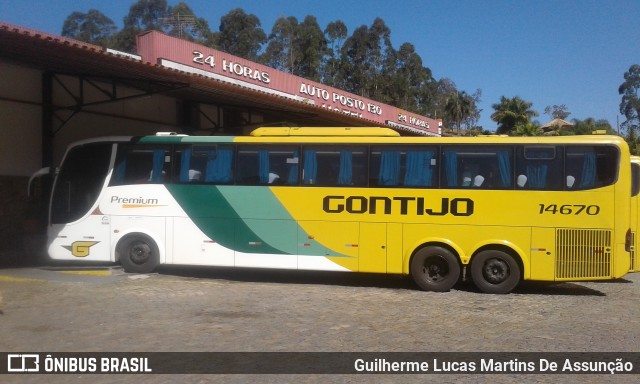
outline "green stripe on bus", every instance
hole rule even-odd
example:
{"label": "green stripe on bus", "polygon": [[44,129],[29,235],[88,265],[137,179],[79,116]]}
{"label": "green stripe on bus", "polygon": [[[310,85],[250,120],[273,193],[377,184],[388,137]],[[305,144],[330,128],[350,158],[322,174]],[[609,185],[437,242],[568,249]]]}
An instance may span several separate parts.
{"label": "green stripe on bus", "polygon": [[[248,213],[247,209],[252,206],[257,207],[266,207],[276,203],[267,200],[276,199],[266,188],[246,187],[255,191],[247,191],[243,188],[234,187],[235,193],[228,189],[224,195],[221,191],[225,187],[182,185],[167,185],[168,189],[194,223],[210,238],[227,248],[247,253],[288,254],[296,254],[295,242],[288,246],[285,240],[296,237],[296,226],[294,222],[289,220],[281,220],[280,226],[263,213],[258,212],[254,215]],[[232,198],[231,203],[226,196],[233,194],[244,195]],[[266,210],[272,214],[277,210]],[[261,193],[260,189],[267,191]]]}

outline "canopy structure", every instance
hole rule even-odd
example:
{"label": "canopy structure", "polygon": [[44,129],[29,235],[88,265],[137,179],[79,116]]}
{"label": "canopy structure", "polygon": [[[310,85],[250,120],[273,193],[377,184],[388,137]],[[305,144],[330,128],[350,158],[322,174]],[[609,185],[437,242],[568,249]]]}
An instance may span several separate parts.
{"label": "canopy structure", "polygon": [[556,118],[541,127],[546,134],[546,132],[555,131],[559,131],[567,127],[572,127],[575,125],[562,119]]}

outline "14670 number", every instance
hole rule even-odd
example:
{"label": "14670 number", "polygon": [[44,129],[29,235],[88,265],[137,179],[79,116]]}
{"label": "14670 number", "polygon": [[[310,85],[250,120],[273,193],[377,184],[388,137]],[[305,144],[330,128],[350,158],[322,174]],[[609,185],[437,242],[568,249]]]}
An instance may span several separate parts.
{"label": "14670 number", "polygon": [[551,204],[547,205],[543,204],[539,204],[539,214],[545,214],[576,215],[585,214],[593,216],[600,214],[600,207],[597,205],[589,205],[569,204],[563,205]]}

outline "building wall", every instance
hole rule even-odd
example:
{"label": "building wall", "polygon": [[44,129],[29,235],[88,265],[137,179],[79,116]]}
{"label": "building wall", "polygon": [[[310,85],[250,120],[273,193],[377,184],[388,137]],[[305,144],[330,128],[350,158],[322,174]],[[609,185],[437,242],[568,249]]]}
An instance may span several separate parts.
{"label": "building wall", "polygon": [[[25,261],[41,258],[44,253],[43,232],[46,215],[46,183],[39,181],[35,184],[35,196],[27,197],[27,187],[29,176],[42,167],[42,71],[0,60],[0,144],[0,266],[18,265]],[[93,137],[118,135],[133,136],[152,134],[158,131],[178,131],[176,114],[177,104],[175,98],[159,95],[154,95],[118,101],[109,101],[107,96],[95,86],[86,83],[82,93],[85,103],[99,103],[84,107],[75,114],[72,109],[58,109],[54,112],[61,120],[68,120],[63,124],[58,118],[54,118],[54,164],[58,165],[67,146],[74,141]],[[59,107],[75,105],[80,92],[80,83],[77,77],[57,75],[53,85],[53,104]],[[118,85],[116,92],[118,97],[140,95],[140,91]],[[100,89],[111,91],[113,85],[108,82],[94,82]],[[38,219],[40,224],[33,225]]]}
{"label": "building wall", "polygon": [[0,123],[0,175],[21,176],[28,176],[41,167],[41,109],[39,105],[41,101],[41,86],[40,71],[26,68],[0,61]]}

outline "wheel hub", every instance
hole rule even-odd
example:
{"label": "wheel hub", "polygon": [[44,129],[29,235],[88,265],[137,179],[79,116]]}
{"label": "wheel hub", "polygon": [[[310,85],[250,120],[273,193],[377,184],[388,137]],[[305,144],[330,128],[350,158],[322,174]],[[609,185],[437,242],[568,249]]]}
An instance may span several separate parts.
{"label": "wheel hub", "polygon": [[490,259],[485,263],[483,273],[484,276],[487,281],[493,284],[498,284],[504,281],[509,275],[509,269],[508,265],[505,261],[498,259]]}
{"label": "wheel hub", "polygon": [[129,252],[130,260],[134,263],[139,265],[145,263],[149,259],[151,252],[149,245],[144,243],[140,243],[132,245],[130,253]]}
{"label": "wheel hub", "polygon": [[448,272],[446,262],[440,258],[436,258],[435,260],[426,260],[423,268],[423,272],[430,280],[435,282],[444,278]]}

